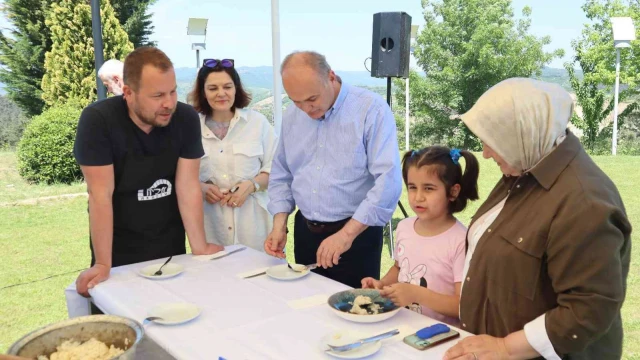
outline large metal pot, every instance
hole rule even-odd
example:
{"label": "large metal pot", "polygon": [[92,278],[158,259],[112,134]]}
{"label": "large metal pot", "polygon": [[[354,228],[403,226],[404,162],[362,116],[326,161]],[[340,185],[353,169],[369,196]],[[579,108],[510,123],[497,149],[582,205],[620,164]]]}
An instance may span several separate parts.
{"label": "large metal pot", "polygon": [[109,346],[113,345],[121,349],[125,349],[125,353],[113,359],[126,360],[134,359],[136,347],[143,337],[144,330],[141,324],[134,320],[122,317],[109,315],[93,315],[74,318],[51,324],[30,333],[20,339],[9,348],[8,354],[35,359],[39,356],[44,355],[48,356],[56,351],[57,346],[61,345],[64,341],[72,339],[83,342],[93,338],[102,342]]}

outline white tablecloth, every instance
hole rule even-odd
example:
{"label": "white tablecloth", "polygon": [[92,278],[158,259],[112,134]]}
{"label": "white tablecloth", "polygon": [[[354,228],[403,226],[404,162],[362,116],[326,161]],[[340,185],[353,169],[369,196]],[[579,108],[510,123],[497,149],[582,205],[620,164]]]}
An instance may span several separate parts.
{"label": "white tablecloth", "polygon": [[[248,248],[224,258],[207,261],[196,261],[192,255],[177,256],[171,261],[185,266],[185,271],[176,277],[162,280],[150,280],[137,275],[137,270],[156,261],[113,268],[110,279],[90,291],[95,304],[106,313],[123,316],[142,321],[154,305],[171,302],[190,302],[201,308],[201,316],[188,323],[174,326],[148,325],[145,330],[149,337],[177,359],[332,359],[323,352],[322,338],[329,333],[338,330],[353,330],[368,336],[396,328],[402,333],[383,342],[382,349],[371,359],[441,359],[445,351],[458,341],[454,340],[424,351],[418,351],[403,343],[403,337],[424,327],[435,324],[435,320],[404,309],[390,319],[379,323],[367,324],[353,323],[339,317],[326,305],[326,299],[332,294],[349,288],[348,287],[313,273],[295,281],[278,281],[265,275],[249,279],[240,279],[237,274],[282,263],[282,261]],[[67,303],[70,317],[88,315],[88,301],[75,293],[75,286],[71,285],[66,291]],[[468,333],[458,330],[464,338]]]}

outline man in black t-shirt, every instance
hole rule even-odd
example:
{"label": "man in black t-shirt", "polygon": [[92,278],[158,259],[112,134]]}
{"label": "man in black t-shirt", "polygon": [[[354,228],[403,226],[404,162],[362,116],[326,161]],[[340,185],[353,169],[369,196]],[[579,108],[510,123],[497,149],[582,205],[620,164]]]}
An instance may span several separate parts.
{"label": "man in black t-shirt", "polygon": [[93,103],[84,109],[80,118],[74,148],[74,153],[86,180],[89,196],[89,211],[92,257],[91,268],[81,273],[76,282],[77,292],[87,297],[89,289],[108,278],[111,267],[151,260],[185,253],[185,228],[193,254],[210,254],[223,250],[221,246],[206,243],[203,222],[203,205],[198,176],[200,159],[204,153],[202,148],[199,117],[192,107],[177,101],[175,73],[171,62],[163,52],[153,47],[140,47],[127,56],[124,66],[124,94]]}

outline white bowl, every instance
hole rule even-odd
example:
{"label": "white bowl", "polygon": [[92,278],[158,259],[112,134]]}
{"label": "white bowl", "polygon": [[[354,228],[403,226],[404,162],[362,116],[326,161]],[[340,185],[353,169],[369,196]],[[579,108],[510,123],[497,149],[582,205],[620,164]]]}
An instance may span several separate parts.
{"label": "white bowl", "polygon": [[[329,306],[335,314],[347,320],[360,323],[373,323],[383,321],[388,319],[395,315],[401,309],[388,299],[381,296],[378,290],[370,289],[351,289],[333,294],[328,300],[328,304]],[[354,314],[349,312],[350,305],[347,304],[352,301],[359,295],[367,296],[371,298],[373,302],[384,303],[383,312],[376,314]]]}

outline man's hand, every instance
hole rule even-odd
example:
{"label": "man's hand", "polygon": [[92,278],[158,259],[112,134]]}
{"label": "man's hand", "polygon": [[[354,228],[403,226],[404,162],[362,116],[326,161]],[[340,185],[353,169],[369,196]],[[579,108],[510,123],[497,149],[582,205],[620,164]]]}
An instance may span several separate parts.
{"label": "man's hand", "polygon": [[214,204],[220,201],[224,198],[225,194],[221,192],[217,185],[210,184],[204,183],[200,183],[201,187],[205,200],[210,204]]}
{"label": "man's hand", "polygon": [[79,294],[85,297],[91,297],[88,291],[94,287],[98,284],[108,279],[110,271],[110,267],[103,265],[99,264],[95,264],[94,266],[82,272],[78,277],[76,281],[76,289]]}
{"label": "man's hand", "polygon": [[220,245],[210,243],[206,243],[206,245],[201,249],[192,249],[192,254],[195,255],[210,255],[224,250],[224,247]]}
{"label": "man's hand", "polygon": [[286,231],[284,231],[274,228],[268,236],[264,243],[264,249],[266,253],[272,256],[284,259],[286,256],[284,250],[287,240],[287,236]]}
{"label": "man's hand", "polygon": [[394,304],[399,307],[403,307],[417,302],[417,291],[421,288],[417,285],[405,283],[397,283],[392,285],[384,287],[380,292],[381,296],[388,298],[393,301]]}
{"label": "man's hand", "polygon": [[354,238],[347,235],[344,228],[322,241],[317,252],[317,265],[326,269],[338,264],[340,257],[340,255],[349,250],[353,242]]}

